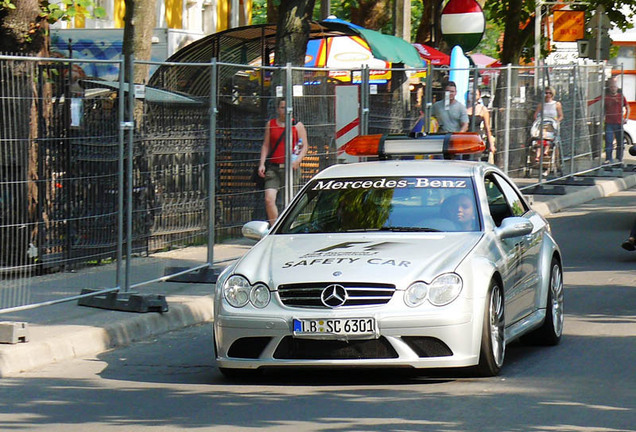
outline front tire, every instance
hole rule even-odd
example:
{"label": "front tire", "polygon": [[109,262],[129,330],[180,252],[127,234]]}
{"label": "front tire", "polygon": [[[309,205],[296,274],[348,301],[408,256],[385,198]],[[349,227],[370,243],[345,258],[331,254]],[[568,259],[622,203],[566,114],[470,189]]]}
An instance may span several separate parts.
{"label": "front tire", "polygon": [[503,366],[505,353],[505,346],[504,329],[505,329],[503,292],[498,282],[493,281],[489,289],[488,302],[485,308],[482,327],[482,335],[479,362],[476,369],[479,376],[496,376]]}

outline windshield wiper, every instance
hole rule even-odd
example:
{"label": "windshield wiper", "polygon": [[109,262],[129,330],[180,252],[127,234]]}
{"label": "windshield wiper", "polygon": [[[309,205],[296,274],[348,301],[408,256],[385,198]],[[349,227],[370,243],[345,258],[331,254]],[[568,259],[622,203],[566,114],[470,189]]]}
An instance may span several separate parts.
{"label": "windshield wiper", "polygon": [[432,228],[420,227],[414,227],[394,226],[387,226],[380,228],[380,231],[406,232],[441,232],[441,230]]}

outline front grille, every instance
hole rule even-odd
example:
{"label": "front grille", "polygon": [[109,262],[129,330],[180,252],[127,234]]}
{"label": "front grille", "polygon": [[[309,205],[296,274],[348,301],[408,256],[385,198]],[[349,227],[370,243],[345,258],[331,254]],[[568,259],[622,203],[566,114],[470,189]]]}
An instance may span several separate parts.
{"label": "front grille", "polygon": [[356,340],[348,341],[299,339],[289,336],[284,338],[278,346],[274,354],[274,358],[290,360],[341,360],[398,358],[398,354],[387,340],[381,336],[379,339],[367,340]]}
{"label": "front grille", "polygon": [[[380,305],[388,303],[395,291],[395,286],[390,284],[372,283],[362,283],[347,282],[338,284],[345,288],[347,295],[347,300],[341,307]],[[280,299],[284,305],[293,307],[310,308],[329,308],[321,302],[321,295],[323,290],[334,283],[304,283],[281,285],[277,288]]]}

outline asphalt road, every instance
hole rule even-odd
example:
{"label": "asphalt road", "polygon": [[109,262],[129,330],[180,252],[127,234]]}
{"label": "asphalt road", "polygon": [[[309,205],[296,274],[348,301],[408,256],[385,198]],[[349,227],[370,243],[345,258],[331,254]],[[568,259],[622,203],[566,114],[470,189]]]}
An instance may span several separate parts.
{"label": "asphalt road", "polygon": [[504,369],[499,377],[478,379],[463,375],[460,371],[435,371],[418,375],[398,371],[300,372],[289,374],[268,374],[258,381],[237,384],[225,381],[216,368],[212,356],[210,324],[190,328],[92,358],[61,363],[0,381],[0,431],[29,431],[171,431],[193,429],[208,431],[431,431],[545,431],[604,432],[636,431],[636,255],[619,248],[636,214],[636,189],[579,206],[549,218],[565,256],[566,318],[564,338],[557,348],[529,347],[514,343],[508,347]]}

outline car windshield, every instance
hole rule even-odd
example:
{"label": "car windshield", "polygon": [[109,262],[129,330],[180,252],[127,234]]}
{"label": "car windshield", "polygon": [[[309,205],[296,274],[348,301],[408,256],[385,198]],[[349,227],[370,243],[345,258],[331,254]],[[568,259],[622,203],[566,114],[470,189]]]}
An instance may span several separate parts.
{"label": "car windshield", "polygon": [[477,231],[481,230],[478,207],[476,203],[473,183],[470,177],[374,177],[372,178],[341,179],[325,179],[313,180],[303,192],[283,221],[276,233],[280,234],[384,231],[403,232],[452,232]]}

